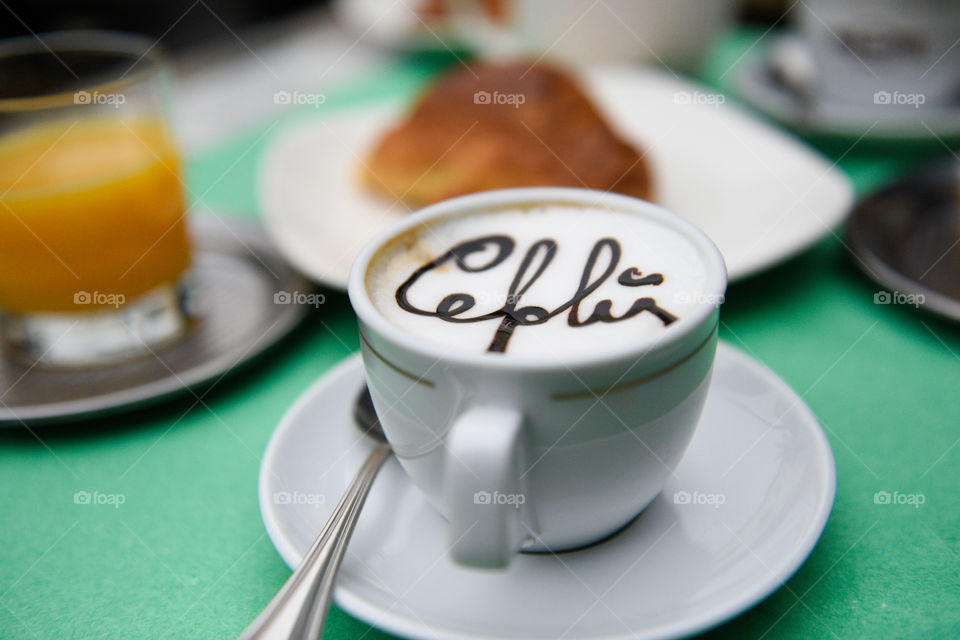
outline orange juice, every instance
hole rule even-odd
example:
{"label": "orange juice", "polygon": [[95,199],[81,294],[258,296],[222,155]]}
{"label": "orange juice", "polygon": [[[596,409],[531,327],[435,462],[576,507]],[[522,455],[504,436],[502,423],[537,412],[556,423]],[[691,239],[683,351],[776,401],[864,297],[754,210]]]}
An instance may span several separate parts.
{"label": "orange juice", "polygon": [[[132,301],[157,285],[175,282],[190,263],[178,153],[162,121],[89,118],[45,123],[20,130],[0,138],[0,308],[10,313],[87,311],[103,299]],[[86,297],[87,306],[74,304],[78,292],[99,293],[100,297]]]}

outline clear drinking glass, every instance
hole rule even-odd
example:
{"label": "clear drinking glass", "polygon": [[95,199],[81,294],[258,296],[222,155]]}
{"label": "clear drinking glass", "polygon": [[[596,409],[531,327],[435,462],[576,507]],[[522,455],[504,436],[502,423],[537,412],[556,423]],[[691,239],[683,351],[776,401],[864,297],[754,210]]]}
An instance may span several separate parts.
{"label": "clear drinking glass", "polygon": [[190,262],[179,154],[166,117],[169,85],[161,56],[153,41],[140,36],[110,32],[78,31],[0,40],[0,326],[5,348],[33,363],[54,366],[84,366],[106,364],[142,354],[179,336],[188,325],[186,276]]}

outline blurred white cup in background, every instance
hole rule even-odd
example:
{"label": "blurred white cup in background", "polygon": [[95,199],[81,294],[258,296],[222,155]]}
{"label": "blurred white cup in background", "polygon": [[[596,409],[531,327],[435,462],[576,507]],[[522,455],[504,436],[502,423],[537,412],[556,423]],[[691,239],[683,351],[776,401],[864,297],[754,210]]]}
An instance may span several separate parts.
{"label": "blurred white cup in background", "polygon": [[[515,0],[507,4],[507,12],[502,24],[495,24],[473,9],[470,20],[462,21],[460,31],[465,42],[491,58],[521,55],[541,56],[569,63],[622,62],[648,62],[665,64],[686,71],[695,70],[718,34],[730,23],[739,4],[738,0],[601,0],[593,3],[582,0]],[[470,0],[459,0],[465,12],[471,12],[465,4],[476,4]]]}

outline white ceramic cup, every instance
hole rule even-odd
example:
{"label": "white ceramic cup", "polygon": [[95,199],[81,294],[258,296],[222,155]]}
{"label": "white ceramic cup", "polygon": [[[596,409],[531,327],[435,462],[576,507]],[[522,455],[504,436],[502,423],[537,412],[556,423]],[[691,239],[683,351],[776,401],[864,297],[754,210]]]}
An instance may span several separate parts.
{"label": "white ceramic cup", "polygon": [[[366,378],[385,433],[406,473],[450,522],[450,552],[458,563],[481,567],[505,567],[517,551],[569,550],[601,540],[625,526],[654,499],[678,463],[700,418],[716,350],[719,307],[726,287],[726,269],[718,249],[698,228],[653,204],[623,195],[569,188],[523,188],[478,193],[445,201],[411,215],[369,243],[354,262],[349,284],[350,301],[358,316]],[[367,289],[368,267],[380,248],[401,234],[431,221],[514,204],[520,206],[540,202],[564,202],[644,217],[689,241],[702,259],[708,273],[703,303],[659,333],[623,345],[619,352],[601,356],[512,356],[453,348],[406,332],[383,317],[376,308]]]}
{"label": "white ceramic cup", "polygon": [[955,0],[915,0],[905,3],[895,0],[807,0],[797,11],[799,26],[817,68],[816,89],[823,98],[839,104],[867,105],[887,109],[915,110],[945,103],[950,104],[960,98],[960,47],[956,44],[960,33],[960,3]]}
{"label": "white ceramic cup", "polygon": [[471,19],[461,19],[457,28],[461,39],[487,56],[510,57],[519,55],[548,56],[562,62],[578,64],[589,63],[644,62],[668,65],[685,70],[695,70],[715,38],[733,18],[740,0],[609,0],[601,3],[591,3],[580,0],[519,0],[509,3],[503,23],[493,23],[476,9],[477,4],[466,0],[458,0],[458,4]]}

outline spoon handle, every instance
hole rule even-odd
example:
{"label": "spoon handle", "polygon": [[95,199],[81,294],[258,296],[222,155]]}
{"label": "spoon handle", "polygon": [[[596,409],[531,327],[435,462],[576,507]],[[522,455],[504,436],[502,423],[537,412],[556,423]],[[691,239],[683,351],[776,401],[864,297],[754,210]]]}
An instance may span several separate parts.
{"label": "spoon handle", "polygon": [[316,640],[322,631],[336,574],[375,476],[391,452],[388,446],[380,444],[373,449],[361,467],[315,541],[296,569],[278,593],[240,636],[240,640]]}

